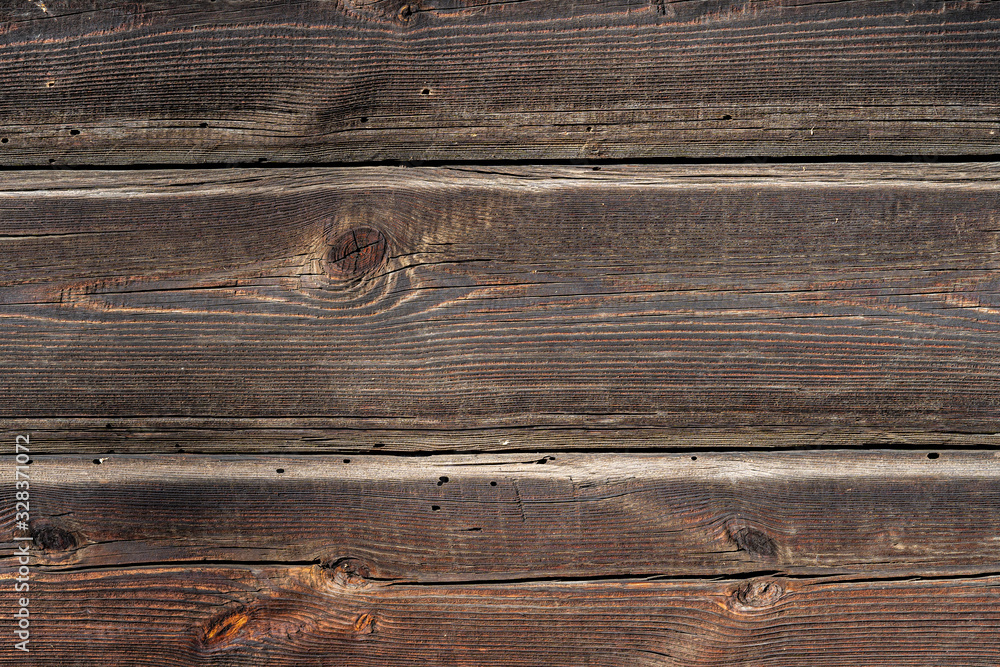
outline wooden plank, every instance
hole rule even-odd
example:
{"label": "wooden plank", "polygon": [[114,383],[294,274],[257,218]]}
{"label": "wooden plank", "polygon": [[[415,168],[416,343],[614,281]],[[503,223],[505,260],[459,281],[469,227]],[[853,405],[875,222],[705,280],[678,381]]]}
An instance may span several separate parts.
{"label": "wooden plank", "polygon": [[[351,560],[377,580],[431,582],[643,576],[720,576],[765,571],[795,574],[963,575],[995,571],[1000,518],[1000,453],[994,452],[833,452],[641,455],[551,453],[417,457],[363,456],[167,456],[35,457],[30,469],[35,564],[66,569],[191,562],[328,563]],[[12,513],[0,525],[0,535],[17,534]],[[11,556],[18,544],[8,541],[0,549],[1,556]]]}
{"label": "wooden plank", "polygon": [[[115,417],[0,418],[0,442],[13,442],[18,435],[27,435],[46,453],[131,454],[154,453],[362,453],[497,452],[584,449],[607,452],[644,451],[693,453],[723,449],[759,450],[763,449],[806,450],[825,448],[883,448],[952,450],[966,448],[1000,448],[1000,433],[980,433],[942,430],[926,431],[902,428],[820,426],[816,427],[672,427],[621,427],[592,424],[588,426],[518,426],[502,428],[467,426],[407,426],[392,418],[311,417],[307,418],[145,417]],[[592,421],[586,416],[577,416],[582,421]]]}
{"label": "wooden plank", "polygon": [[891,1],[815,2],[776,0],[616,0],[558,3],[541,0],[493,3],[476,0],[350,0],[279,3],[268,0],[145,0],[10,2],[0,12],[0,70],[5,74],[0,114],[0,163],[10,165],[102,165],[403,160],[576,159],[755,156],[1000,154],[1000,5],[994,2]]}
{"label": "wooden plank", "polygon": [[[51,664],[152,665],[337,665],[378,666],[417,664],[634,667],[639,666],[765,664],[777,667],[803,665],[992,666],[1000,659],[1000,576],[965,579],[853,582],[765,577],[744,580],[543,582],[500,585],[396,585],[377,582],[340,568],[184,566],[38,575],[32,582],[32,647]],[[5,591],[13,584],[9,574],[0,578]]]}
{"label": "wooden plank", "polygon": [[[436,169],[166,171],[132,175],[112,173],[5,174],[0,199],[4,262],[0,263],[0,389],[6,418],[209,418],[318,420],[332,428],[446,429],[525,427],[715,429],[858,429],[990,434],[1000,433],[1000,284],[997,280],[1000,195],[996,165],[728,167],[518,170],[505,174]],[[359,235],[372,234],[375,241],[343,261]]]}

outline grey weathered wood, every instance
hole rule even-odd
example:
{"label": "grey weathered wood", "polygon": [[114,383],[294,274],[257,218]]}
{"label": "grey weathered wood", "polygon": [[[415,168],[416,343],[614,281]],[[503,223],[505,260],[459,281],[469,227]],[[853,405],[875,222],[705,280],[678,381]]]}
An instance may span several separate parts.
{"label": "grey weathered wood", "polygon": [[[356,558],[372,578],[416,582],[511,580],[546,577],[723,576],[767,570],[792,574],[953,575],[995,571],[1000,518],[1000,463],[997,452],[833,451],[647,455],[550,452],[513,454],[417,457],[367,456],[147,456],[53,457],[36,455],[30,469],[35,563],[48,569],[115,567],[182,562],[332,563]],[[12,514],[0,526],[0,535],[9,535],[14,527]],[[15,545],[5,541],[2,556],[10,555]]]}
{"label": "grey weathered wood", "polygon": [[[497,174],[468,169],[259,170],[6,174],[0,181],[0,234],[4,239],[0,278],[0,387],[5,418],[35,418],[50,428],[77,417],[142,425],[155,416],[198,429],[218,418],[255,420],[256,427],[299,428],[418,430],[542,428],[667,428],[667,438],[702,429],[855,434],[913,433],[976,433],[988,445],[1000,430],[1000,290],[997,281],[1000,192],[996,165],[647,167],[595,171],[579,168],[520,168]],[[384,233],[386,258],[357,273],[327,255],[365,229]],[[366,449],[391,445],[374,432]],[[569,437],[563,447],[578,447],[587,440]]]}
{"label": "grey weathered wood", "polygon": [[622,158],[951,154],[992,155],[1000,154],[1000,7],[994,2],[891,1],[809,2],[714,0],[608,0],[601,2],[482,2],[478,0],[350,0],[277,3],[264,0],[24,1],[0,7],[0,165],[108,165],[399,160],[582,159]]}

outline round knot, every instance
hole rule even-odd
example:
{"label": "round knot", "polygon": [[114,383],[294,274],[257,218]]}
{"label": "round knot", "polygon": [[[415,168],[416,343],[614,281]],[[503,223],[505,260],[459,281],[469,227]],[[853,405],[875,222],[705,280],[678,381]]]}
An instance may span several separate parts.
{"label": "round knot", "polygon": [[784,593],[784,589],[778,582],[771,580],[752,580],[741,585],[731,594],[737,608],[754,609],[768,607],[776,603]]}
{"label": "round knot", "polygon": [[323,566],[328,578],[336,585],[351,588],[356,588],[366,586],[371,575],[371,570],[367,564],[357,558],[343,558],[329,565]]}
{"label": "round knot", "polygon": [[47,525],[32,531],[33,542],[40,548],[46,551],[64,551],[74,548],[77,544],[75,537],[72,533],[64,529],[55,526]]}
{"label": "round knot", "polygon": [[325,257],[325,267],[330,277],[343,278],[356,278],[372,271],[381,266],[385,259],[388,247],[387,237],[380,231],[366,227],[359,227],[344,233],[334,241]]}

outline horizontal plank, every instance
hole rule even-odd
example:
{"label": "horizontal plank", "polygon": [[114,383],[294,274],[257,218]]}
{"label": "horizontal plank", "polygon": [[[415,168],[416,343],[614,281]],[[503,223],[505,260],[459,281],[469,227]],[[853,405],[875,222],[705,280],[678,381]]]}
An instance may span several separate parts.
{"label": "horizontal plank", "polygon": [[[619,427],[594,424],[587,426],[570,425],[495,427],[470,425],[463,427],[408,426],[393,418],[310,417],[306,418],[146,417],[114,417],[102,418],[84,417],[0,419],[0,442],[13,442],[18,435],[27,435],[45,454],[76,453],[103,454],[182,453],[369,453],[496,452],[583,449],[606,452],[625,451],[694,452],[727,449],[752,450],[806,450],[824,448],[930,448],[935,449],[1000,448],[1000,433],[994,433],[866,427],[729,427]],[[566,416],[564,420],[593,421],[587,416]],[[483,423],[498,421],[484,416]]]}
{"label": "horizontal plank", "polygon": [[266,0],[148,0],[144,2],[52,0],[12,3],[0,10],[0,69],[5,75],[0,109],[0,165],[100,165],[403,160],[570,159],[766,156],[1000,154],[1000,5],[994,2],[943,2],[939,0],[820,2],[773,0],[610,0],[552,4],[543,0],[492,3],[475,0],[353,0],[277,3]]}
{"label": "horizontal plank", "polygon": [[[168,456],[34,457],[30,470],[31,527],[37,564],[56,569],[154,564],[184,561],[335,563],[350,558],[377,579],[418,582],[505,580],[546,577],[719,576],[762,571],[802,574],[954,575],[994,571],[1000,525],[1000,452],[857,452],[835,451],[643,455],[637,454],[555,453],[409,457],[373,456]],[[0,536],[17,534],[12,514],[0,522]],[[8,541],[0,547],[1,556],[13,555],[16,544]]]}
{"label": "horizontal plank", "polygon": [[[975,165],[838,165],[516,169],[502,173],[433,168],[24,173],[0,177],[0,319],[0,388],[5,418],[145,418],[250,419],[345,429],[623,428],[891,431],[1000,434],[1000,254],[1000,167]],[[565,447],[582,446],[587,440],[569,437]]]}
{"label": "horizontal plank", "polygon": [[[681,665],[716,666],[739,664],[799,665],[993,666],[1000,658],[1000,576],[967,579],[855,582],[762,577],[745,580],[540,582],[499,585],[401,585],[376,582],[341,567],[323,568],[319,566],[234,568],[195,566],[35,575],[31,582],[31,656],[49,664],[154,665],[158,667],[215,664],[257,666],[340,664],[380,666],[413,664],[638,667]],[[4,590],[12,589],[11,574],[0,577]]]}

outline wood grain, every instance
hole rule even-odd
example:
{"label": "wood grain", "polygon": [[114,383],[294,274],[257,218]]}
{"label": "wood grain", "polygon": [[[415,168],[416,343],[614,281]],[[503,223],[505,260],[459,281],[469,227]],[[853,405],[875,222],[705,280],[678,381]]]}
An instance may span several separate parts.
{"label": "wood grain", "polygon": [[[996,165],[753,167],[523,169],[501,174],[452,169],[253,170],[115,173],[6,174],[0,196],[4,262],[0,263],[0,389],[8,398],[0,408],[6,418],[141,418],[250,419],[277,427],[311,418],[310,427],[399,429],[586,428],[881,430],[990,434],[1000,433],[998,252],[1000,195]],[[385,234],[384,254],[362,273],[346,275],[330,268],[331,253],[357,229]],[[368,450],[386,443],[373,433]]]}
{"label": "wood grain", "polygon": [[[871,449],[876,448],[955,450],[965,448],[1000,449],[1000,433],[981,433],[946,430],[923,431],[910,428],[848,427],[715,427],[708,425],[693,427],[650,426],[620,427],[592,424],[588,426],[546,426],[478,427],[472,424],[461,427],[409,426],[394,418],[307,417],[289,418],[163,417],[115,417],[0,418],[0,441],[13,442],[18,435],[29,434],[46,454],[69,453],[110,454],[171,453],[400,453],[415,454],[435,452],[527,452],[570,449],[609,452],[649,451],[693,453],[723,449],[760,450],[813,450],[823,448]],[[576,417],[583,421],[594,421],[584,416]]]}
{"label": "wood grain", "polygon": [[[33,627],[48,664],[128,666],[259,665],[478,665],[641,667],[680,665],[716,666],[742,664],[798,667],[802,665],[991,666],[999,660],[1000,578],[850,582],[769,577],[711,581],[614,581],[517,583],[504,585],[402,585],[377,582],[336,568],[184,566],[40,574],[33,583],[37,604]],[[4,590],[10,589],[10,575],[0,577]]]}
{"label": "wood grain", "polygon": [[[334,563],[352,559],[375,579],[427,583],[548,578],[723,576],[764,571],[792,574],[964,575],[995,571],[1000,519],[1000,452],[855,452],[835,451],[642,455],[550,453],[416,457],[368,456],[144,456],[58,457],[36,456],[30,468],[34,562],[49,569],[109,567],[177,562]],[[12,515],[0,522],[0,535],[16,534]],[[0,545],[0,556],[12,557],[16,543]]]}
{"label": "wood grain", "polygon": [[0,70],[4,75],[0,117],[0,165],[109,165],[280,162],[292,163],[397,160],[540,160],[774,156],[1000,154],[1000,2],[920,0],[807,2],[778,0],[616,0],[576,2],[451,0],[356,0],[281,2],[269,0],[101,1],[8,2],[0,11]]}

